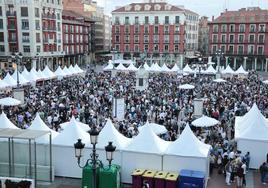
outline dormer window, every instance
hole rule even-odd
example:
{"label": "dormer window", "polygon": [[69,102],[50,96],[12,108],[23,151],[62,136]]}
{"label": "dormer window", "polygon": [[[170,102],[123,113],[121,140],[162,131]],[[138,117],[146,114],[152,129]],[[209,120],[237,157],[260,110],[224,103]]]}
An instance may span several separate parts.
{"label": "dormer window", "polygon": [[148,11],[150,10],[151,6],[147,4],[145,6],[145,10]]}
{"label": "dormer window", "polygon": [[162,7],[158,4],[157,3],[154,7],[155,10],[159,11],[161,8]]}
{"label": "dormer window", "polygon": [[135,5],[135,11],[140,11],[141,7],[140,5]]}
{"label": "dormer window", "polygon": [[125,7],[125,11],[130,11],[132,7],[130,6],[132,5],[129,5]]}
{"label": "dormer window", "polygon": [[171,5],[167,4],[166,6],[165,4],[165,10],[171,10]]}

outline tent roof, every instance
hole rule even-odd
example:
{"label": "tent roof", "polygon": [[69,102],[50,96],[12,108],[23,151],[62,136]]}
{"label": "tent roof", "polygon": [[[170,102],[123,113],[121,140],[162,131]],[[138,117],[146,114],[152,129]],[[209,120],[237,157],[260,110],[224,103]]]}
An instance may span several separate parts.
{"label": "tent roof", "polygon": [[74,73],[70,72],[70,71],[67,67],[66,65],[62,70],[66,75],[72,75]]}
{"label": "tent roof", "polygon": [[213,126],[219,123],[219,121],[213,118],[203,115],[203,116],[193,121],[192,124],[197,127],[208,127]]}
{"label": "tent roof", "polygon": [[49,133],[48,131],[31,130],[19,129],[11,129],[8,128],[4,129],[0,129],[0,137],[3,138],[7,138],[24,139],[36,139]]}
{"label": "tent roof", "polygon": [[225,74],[234,74],[235,72],[229,65],[225,68],[227,69],[225,69],[220,73]]}
{"label": "tent roof", "polygon": [[16,80],[13,79],[9,73],[7,73],[7,74],[3,80],[8,86],[12,87],[17,85],[17,84]]}
{"label": "tent roof", "polygon": [[265,84],[268,84],[268,80],[266,80],[262,82]]}
{"label": "tent roof", "polygon": [[198,139],[194,134],[188,125],[187,125],[179,137],[176,141],[171,143],[165,152],[168,155],[175,155],[189,157],[195,157],[204,158],[208,157],[209,152],[211,147],[210,145],[205,144],[199,140]]}
{"label": "tent roof", "polygon": [[6,98],[1,98],[0,101],[0,105],[7,106],[16,106],[21,104],[21,101],[18,100],[14,98],[10,97],[4,97]]}
{"label": "tent roof", "polygon": [[26,67],[22,73],[21,73],[25,78],[31,82],[35,82],[38,78],[36,74],[32,74],[32,71],[31,73],[26,70]]}
{"label": "tent roof", "polygon": [[1,80],[0,81],[0,88],[5,88],[10,86],[5,82],[6,81]]}
{"label": "tent roof", "polygon": [[114,69],[122,71],[126,71],[127,69],[122,63],[118,63],[120,64]]}
{"label": "tent roof", "polygon": [[114,126],[111,120],[109,119],[108,119],[105,125],[101,131],[100,131],[98,139],[99,141],[97,145],[96,144],[97,148],[99,148],[103,149],[108,143],[108,142],[112,141],[114,146],[116,146],[116,148],[120,150],[124,148],[128,145],[131,140],[131,139],[128,138],[124,136],[119,132],[118,131]]}
{"label": "tent roof", "polygon": [[188,64],[183,68],[183,72],[188,73],[194,73],[194,69],[193,71]]}
{"label": "tent roof", "polygon": [[152,129],[155,134],[158,135],[163,134],[167,132],[167,128],[166,130],[165,126],[154,123],[152,123],[146,122],[146,124],[142,126],[138,127],[139,132],[143,132],[142,131],[145,125],[149,124],[149,125]]}
{"label": "tent roof", "polygon": [[0,127],[1,129],[5,128],[14,129],[20,129],[14,125],[7,117],[5,113],[1,112],[3,113],[0,115]]}
{"label": "tent roof", "polygon": [[77,73],[83,73],[84,71],[77,65],[79,64],[75,64],[74,69],[75,69]]}
{"label": "tent roof", "polygon": [[178,87],[181,89],[193,89],[196,87],[194,85],[188,84],[183,84]]}
{"label": "tent roof", "polygon": [[166,72],[170,72],[171,71],[170,67],[169,69],[165,63],[164,63],[162,67],[161,66],[161,71]]}
{"label": "tent roof", "polygon": [[207,68],[208,69],[204,71],[204,73],[211,74],[216,74],[217,71],[214,69],[212,65],[211,65]]}
{"label": "tent roof", "polygon": [[242,65],[234,72],[237,74],[248,74],[247,70],[246,72]]}
{"label": "tent roof", "polygon": [[132,140],[129,145],[123,150],[128,151],[134,152],[141,153],[155,154],[159,155],[163,154],[166,149],[170,143],[159,138],[153,131],[151,127],[147,124],[148,125],[144,125],[144,127],[142,131],[134,138]]}
{"label": "tent roof", "polygon": [[65,129],[67,126],[75,126],[75,125],[80,127],[82,130],[86,132],[90,130],[90,127],[86,124],[83,123],[76,120],[74,116],[72,116],[71,120],[67,122],[60,124],[61,128]]}
{"label": "tent roof", "polygon": [[36,74],[37,75],[39,79],[47,79],[47,78],[41,70],[39,69]]}
{"label": "tent roof", "polygon": [[58,66],[58,67],[54,73],[56,76],[62,76],[63,77],[67,75],[67,73],[66,73],[62,70],[60,66]]}
{"label": "tent roof", "polygon": [[82,139],[82,142],[85,143],[86,147],[88,146],[89,148],[90,144],[90,135],[84,131],[81,127],[76,124],[71,125],[73,126],[66,126],[63,131],[56,136],[53,140],[53,144],[56,145],[69,146],[73,146],[77,141],[77,139]]}
{"label": "tent roof", "polygon": [[[24,85],[30,82],[31,81],[27,80],[19,71],[19,83],[23,85]],[[12,77],[17,83],[17,68],[12,75]]]}
{"label": "tent roof", "polygon": [[133,63],[130,63],[129,68],[128,66],[127,70],[132,71],[138,71],[138,68],[135,67]]}
{"label": "tent roof", "polygon": [[41,80],[44,78],[40,77],[42,75],[39,75],[39,74],[33,67],[30,71],[31,76],[32,75],[36,75],[31,77],[36,77],[37,79],[35,80]]}
{"label": "tent roof", "polygon": [[146,61],[144,64],[144,69],[147,71],[151,70],[150,69],[150,67],[147,63]]}
{"label": "tent roof", "polygon": [[160,72],[161,71],[161,67],[157,64],[159,63],[156,63],[152,64],[152,65],[149,69],[149,71],[156,72]]}
{"label": "tent roof", "polygon": [[176,72],[180,71],[180,70],[177,64],[175,63],[173,67],[172,66],[171,71]]}
{"label": "tent roof", "polygon": [[48,67],[47,65],[44,70],[42,72],[46,78],[51,79],[51,78],[55,78],[56,76]]}
{"label": "tent roof", "polygon": [[105,71],[109,71],[114,69],[114,66],[112,62],[109,62],[107,66],[102,69]]}

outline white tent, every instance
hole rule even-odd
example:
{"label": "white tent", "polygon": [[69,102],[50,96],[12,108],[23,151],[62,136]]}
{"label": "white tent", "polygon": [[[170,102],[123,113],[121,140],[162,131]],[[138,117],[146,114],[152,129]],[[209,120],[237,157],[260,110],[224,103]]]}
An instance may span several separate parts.
{"label": "white tent", "polygon": [[[47,78],[40,69],[39,69],[36,74],[39,79],[42,80],[46,80]],[[33,69],[32,68],[32,70],[33,70]]]}
{"label": "white tent", "polygon": [[47,65],[44,70],[42,72],[44,75],[46,79],[52,79],[57,77],[48,67]]}
{"label": "white tent", "polygon": [[157,135],[163,134],[167,132],[167,128],[166,130],[165,126],[154,123],[145,122],[147,123],[143,126],[138,127],[138,131],[141,132],[142,132],[143,129],[145,125],[150,124],[147,126],[150,126],[154,133]]}
{"label": "white tent", "polygon": [[130,64],[127,68],[128,71],[135,71],[133,72],[138,71],[138,68],[135,67],[133,63],[130,63]]}
{"label": "white tent", "polygon": [[235,74],[239,74],[246,75],[248,74],[247,70],[246,72],[242,65],[235,71]]}
{"label": "white tent", "polygon": [[265,84],[268,84],[268,80],[266,80],[262,82]]}
{"label": "white tent", "polygon": [[159,63],[156,63],[152,64],[152,65],[149,70],[149,71],[154,72],[161,72],[161,67],[157,64]]}
{"label": "white tent", "polygon": [[235,72],[229,65],[220,73],[225,74],[234,74]]}
{"label": "white tent", "polygon": [[226,80],[219,78],[214,80],[212,81],[214,82],[221,83],[228,82]]}
{"label": "white tent", "polygon": [[[77,164],[77,159],[75,158],[74,147],[74,143],[76,143],[78,139],[82,139],[82,142],[85,143],[85,147],[90,147],[90,135],[84,131],[76,124],[72,126],[66,126],[64,130],[54,138],[52,142],[53,144],[53,163],[55,167],[55,175],[57,176],[70,177],[77,178],[81,178],[82,174],[80,169]],[[86,148],[84,152],[87,153],[84,155],[86,156],[81,158],[81,164],[85,164],[87,157],[90,153],[88,148]]]}
{"label": "white tent", "polygon": [[80,122],[76,120],[74,116],[72,116],[71,120],[68,122],[67,122],[60,124],[61,128],[64,129],[67,127],[65,126],[79,126],[82,130],[86,132],[90,130],[90,127],[86,124]]}
{"label": "white tent", "polygon": [[[28,80],[19,72],[19,84],[24,85],[28,84],[29,83],[31,82]],[[12,75],[11,77],[17,82],[17,68]]]}
{"label": "white tent", "polygon": [[9,73],[7,73],[7,74],[3,80],[9,87],[13,87],[17,85],[17,84],[16,80],[13,79]]}
{"label": "white tent", "polygon": [[161,66],[161,71],[164,72],[171,72],[171,69],[167,67],[168,66],[164,63],[162,67]]}
{"label": "white tent", "polygon": [[77,65],[79,64],[75,64],[74,68],[78,74],[84,73],[84,71]]}
{"label": "white tent", "polygon": [[43,78],[39,76],[42,76],[40,75],[39,74],[33,67],[30,72],[30,75],[32,75],[32,77],[36,77],[36,81],[41,80],[43,80]]}
{"label": "white tent", "polygon": [[209,154],[211,146],[203,143],[195,136],[188,125],[187,125],[180,136],[176,141],[171,143],[165,152],[164,156],[163,157],[163,170],[166,171],[180,171],[181,169],[185,169],[201,171],[205,172],[208,177],[209,171]]}
{"label": "white tent", "polygon": [[63,69],[63,71],[66,75],[71,76],[73,73],[69,71],[69,70],[66,65]]}
{"label": "white tent", "polygon": [[21,104],[21,101],[18,100],[14,98],[8,97],[4,97],[6,98],[1,98],[0,101],[0,105],[5,106],[16,106]]}
{"label": "white tent", "polygon": [[254,104],[250,111],[242,117],[236,117],[235,122],[235,138],[237,142],[237,146],[238,150],[242,151],[242,154],[246,154],[249,150],[251,158],[250,167],[251,168],[258,169],[261,164],[266,160],[266,155],[268,152],[268,119],[265,118],[261,113],[258,108],[256,104]]}
{"label": "white tent", "polygon": [[129,145],[123,149],[122,154],[122,182],[127,183],[131,183],[131,174],[134,169],[139,168],[159,170],[162,170],[162,155],[170,143],[163,140],[156,135],[148,124],[146,125],[145,125],[142,131],[137,136],[133,138]]}
{"label": "white tent", "polygon": [[7,117],[5,113],[2,112],[0,116],[0,129],[8,128],[13,129],[20,129],[12,123]]}
{"label": "white tent", "polygon": [[176,72],[180,71],[180,69],[176,63],[175,63],[173,67],[171,69],[172,72]]}
{"label": "white tent", "polygon": [[151,70],[150,69],[150,67],[147,63],[146,61],[144,64],[144,69],[147,71]]}
{"label": "white tent", "polygon": [[113,63],[109,61],[108,65],[102,69],[105,71],[110,71],[114,69],[114,67]]}
{"label": "white tent", "polygon": [[5,81],[1,80],[0,81],[0,89],[3,89],[9,87],[9,86]]}
{"label": "white tent", "polygon": [[114,69],[121,71],[127,71],[127,68],[121,63]]}
{"label": "white tent", "polygon": [[31,82],[35,82],[38,78],[36,75],[37,74],[33,74],[29,72],[28,72],[26,68],[25,67],[22,73],[21,73],[23,77],[24,75],[24,79],[25,78]]}
{"label": "white tent", "polygon": [[195,87],[195,86],[188,84],[182,84],[184,85],[180,85],[179,88],[179,89],[183,89],[188,90],[196,88]]}
{"label": "white tent", "polygon": [[191,74],[195,73],[195,71],[191,69],[189,65],[187,64],[183,69],[183,73],[187,73]]}
{"label": "white tent", "polygon": [[219,124],[219,121],[213,118],[203,115],[203,116],[193,121],[192,124],[197,127],[209,127]]}
{"label": "white tent", "polygon": [[216,74],[217,72],[213,67],[211,64],[204,72],[206,74]]}
{"label": "white tent", "polygon": [[60,66],[58,66],[58,67],[54,73],[56,76],[61,77],[67,76],[67,73],[66,73],[62,70]]}
{"label": "white tent", "polygon": [[[27,129],[32,130],[36,130],[49,131],[51,132],[51,136],[53,140],[59,133],[49,128],[43,121],[40,117],[39,113],[37,113],[35,119],[31,122],[31,126]],[[37,139],[36,142],[39,143],[45,144],[49,144],[49,135],[47,135],[49,134],[45,135]]]}

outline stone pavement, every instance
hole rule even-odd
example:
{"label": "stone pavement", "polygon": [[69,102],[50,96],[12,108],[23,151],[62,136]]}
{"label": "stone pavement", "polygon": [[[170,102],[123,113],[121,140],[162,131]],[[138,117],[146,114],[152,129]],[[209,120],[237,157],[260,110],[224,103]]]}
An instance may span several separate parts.
{"label": "stone pavement", "polygon": [[[38,183],[37,188],[81,188],[81,179],[66,178],[60,177],[56,177],[54,182],[52,184],[48,183]],[[217,174],[217,170],[214,170],[214,174],[213,174],[208,182],[208,184],[207,188],[224,188],[228,187],[232,188],[236,188],[236,184],[234,183],[233,182],[231,186],[226,186],[225,181],[224,175],[221,175]],[[260,182],[260,174],[256,171],[251,170],[247,173],[246,178],[247,185],[246,188],[268,188],[268,184],[264,185]],[[122,185],[122,188],[131,188],[131,185]]]}

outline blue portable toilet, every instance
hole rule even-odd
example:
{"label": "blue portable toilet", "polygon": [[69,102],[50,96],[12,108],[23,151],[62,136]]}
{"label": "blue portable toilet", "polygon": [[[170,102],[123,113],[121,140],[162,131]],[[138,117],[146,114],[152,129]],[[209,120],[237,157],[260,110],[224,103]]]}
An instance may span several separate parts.
{"label": "blue portable toilet", "polygon": [[200,171],[196,171],[183,169],[183,170],[180,171],[179,188],[205,188],[205,173]]}

